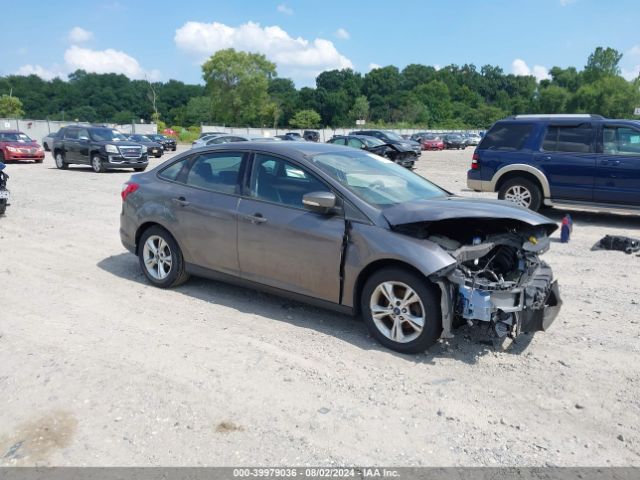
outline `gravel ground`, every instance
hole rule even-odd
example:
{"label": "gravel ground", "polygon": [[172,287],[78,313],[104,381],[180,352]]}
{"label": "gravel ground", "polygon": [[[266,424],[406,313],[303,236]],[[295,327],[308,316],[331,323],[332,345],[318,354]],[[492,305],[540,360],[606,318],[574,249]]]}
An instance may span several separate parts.
{"label": "gravel ground", "polygon": [[[283,465],[578,466],[640,466],[640,340],[639,257],[617,252],[590,252],[590,246],[607,233],[640,237],[640,217],[573,212],[575,226],[571,244],[554,243],[545,257],[559,278],[565,305],[551,330],[498,349],[480,329],[460,328],[454,339],[413,357],[386,351],[370,338],[360,320],[244,289],[196,278],[170,292],[148,286],[134,256],[125,251],[118,238],[120,187],[130,172],[95,174],[86,168],[57,171],[49,154],[43,164],[8,165],[12,203],[0,223],[0,465],[136,465]],[[456,193],[470,195],[464,182],[472,151],[425,152],[417,171]],[[558,221],[564,212],[548,211]]]}

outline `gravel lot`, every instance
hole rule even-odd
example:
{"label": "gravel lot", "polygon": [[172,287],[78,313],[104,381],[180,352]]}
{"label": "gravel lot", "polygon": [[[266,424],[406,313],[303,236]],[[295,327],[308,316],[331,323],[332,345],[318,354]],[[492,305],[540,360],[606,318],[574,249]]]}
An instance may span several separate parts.
{"label": "gravel lot", "polygon": [[[549,332],[523,339],[505,350],[494,347],[481,330],[462,327],[454,339],[417,356],[404,356],[381,348],[367,334],[362,321],[245,289],[196,278],[175,290],[165,291],[148,286],[134,257],[122,248],[118,234],[121,186],[131,172],[94,173],[86,168],[57,171],[49,154],[43,164],[8,165],[13,202],[0,222],[0,465],[337,465],[640,466],[640,333],[640,258],[619,252],[590,252],[590,247],[606,233],[640,237],[640,217],[574,212],[574,233],[570,244],[554,243],[546,257],[560,281],[565,307]],[[424,153],[417,171],[452,191],[467,196],[465,177],[472,151]],[[564,212],[548,211],[558,222]]]}

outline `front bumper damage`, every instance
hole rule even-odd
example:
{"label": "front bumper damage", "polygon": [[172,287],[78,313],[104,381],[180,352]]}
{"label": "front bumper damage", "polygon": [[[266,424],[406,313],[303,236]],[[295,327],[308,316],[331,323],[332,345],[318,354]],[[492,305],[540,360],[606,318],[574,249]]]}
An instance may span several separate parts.
{"label": "front bumper damage", "polygon": [[[519,245],[519,235],[497,235],[478,245],[461,246],[449,252],[459,262],[445,272],[440,272],[432,279],[441,288],[442,338],[453,338],[454,319],[465,321],[470,325],[483,324],[491,326],[496,336],[516,338],[521,332],[530,333],[547,330],[556,318],[562,305],[558,283],[554,278],[551,268],[537,257],[548,249],[549,239],[543,236],[539,241],[535,236]],[[451,241],[447,239],[448,246],[452,247]]]}

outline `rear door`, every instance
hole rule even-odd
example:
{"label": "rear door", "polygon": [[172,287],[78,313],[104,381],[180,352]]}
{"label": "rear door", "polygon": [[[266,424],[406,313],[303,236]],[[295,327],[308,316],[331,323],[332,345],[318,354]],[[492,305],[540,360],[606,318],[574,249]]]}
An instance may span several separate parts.
{"label": "rear door", "polygon": [[544,172],[549,182],[552,199],[561,199],[581,201],[591,201],[593,197],[596,161],[595,146],[595,129],[589,121],[578,124],[549,124],[545,130],[540,149],[534,156],[535,166]]}
{"label": "rear door", "polygon": [[86,128],[80,128],[78,131],[77,154],[77,160],[80,162],[90,164],[90,142],[89,133]]}
{"label": "rear door", "polygon": [[178,224],[176,230],[179,234],[179,242],[189,262],[201,267],[233,275],[238,275],[237,236],[237,225],[238,183],[239,173],[243,165],[244,153],[235,151],[207,152],[193,156],[178,175],[176,182],[171,184],[170,195],[170,207]]}
{"label": "rear door", "polygon": [[640,205],[640,129],[625,125],[606,124],[598,134],[599,139],[594,196],[596,202],[620,204],[625,205]]}
{"label": "rear door", "polygon": [[62,140],[65,158],[66,162],[71,163],[77,163],[79,160],[79,128],[69,127],[64,130],[64,136]]}
{"label": "rear door", "polygon": [[247,195],[241,199],[238,210],[238,254],[242,277],[252,281],[300,294],[332,302],[339,303],[340,295],[340,270],[342,246],[345,229],[344,215],[323,215],[306,210],[302,203],[302,196],[307,193],[321,191],[331,191],[327,185],[298,164],[282,158],[265,154],[255,154]]}

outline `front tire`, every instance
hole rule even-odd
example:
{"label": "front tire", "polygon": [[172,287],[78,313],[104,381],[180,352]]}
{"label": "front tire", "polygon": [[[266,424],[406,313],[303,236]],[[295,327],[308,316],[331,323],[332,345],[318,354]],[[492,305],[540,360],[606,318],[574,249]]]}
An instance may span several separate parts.
{"label": "front tire", "polygon": [[5,214],[7,204],[7,200],[5,199],[1,199],[0,202],[0,216]]}
{"label": "front tire", "polygon": [[185,270],[185,262],[180,248],[171,234],[163,228],[158,226],[154,226],[147,229],[142,235],[138,247],[139,264],[144,274],[151,284],[160,288],[171,288],[185,282],[190,276]]}
{"label": "front tire", "polygon": [[145,171],[147,167],[135,167],[132,169],[136,172],[141,172]]}
{"label": "front tire", "polygon": [[94,155],[92,158],[91,164],[92,168],[95,173],[104,173],[106,169],[99,155]]}
{"label": "front tire", "polygon": [[362,316],[371,333],[381,344],[390,349],[402,353],[421,353],[436,342],[441,332],[441,316],[440,301],[433,287],[429,286],[427,279],[405,269],[393,267],[380,270],[369,277],[364,285],[360,301]]}
{"label": "front tire", "polygon": [[498,199],[506,200],[534,211],[538,211],[542,204],[542,193],[539,187],[533,182],[525,178],[520,177],[516,177],[505,182],[498,191]]}
{"label": "front tire", "polygon": [[69,165],[65,162],[63,153],[59,151],[55,153],[55,163],[57,168],[62,170],[70,168],[69,167]]}

